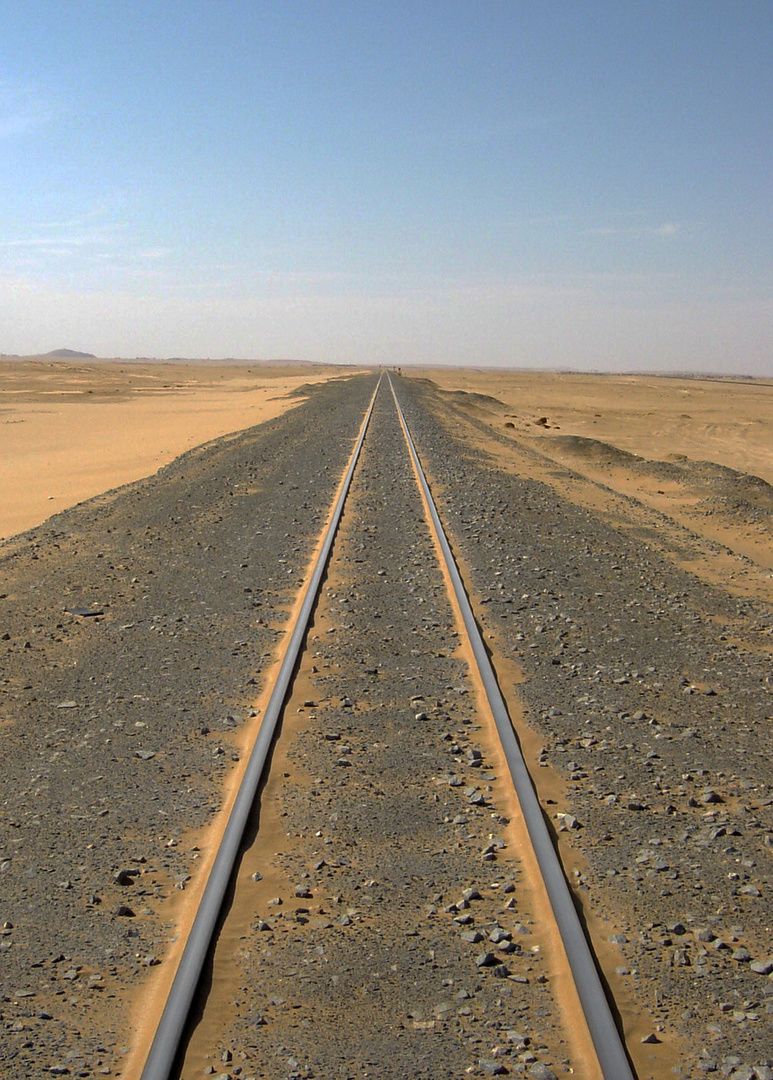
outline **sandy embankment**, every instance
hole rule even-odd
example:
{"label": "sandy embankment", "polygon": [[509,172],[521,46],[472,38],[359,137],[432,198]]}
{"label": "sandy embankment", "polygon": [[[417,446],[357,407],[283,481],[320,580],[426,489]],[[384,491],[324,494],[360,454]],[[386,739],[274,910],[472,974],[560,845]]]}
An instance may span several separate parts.
{"label": "sandy embankment", "polygon": [[52,514],[103,492],[151,474],[187,450],[224,435],[272,419],[300,401],[287,395],[299,386],[342,375],[343,369],[302,365],[175,363],[70,362],[14,359],[0,359],[0,540],[38,525]]}
{"label": "sandy embankment", "polygon": [[[437,382],[444,390],[458,390],[493,396],[505,406],[500,421],[510,420],[513,433],[548,442],[538,448],[553,455],[556,445],[555,435],[576,435],[602,441],[627,452],[652,460],[675,461],[684,458],[693,461],[710,461],[760,477],[773,485],[773,380],[592,374],[461,369],[421,369],[418,373]],[[484,411],[488,404],[484,401],[479,404]]]}
{"label": "sandy embankment", "polygon": [[703,539],[706,546],[700,561],[680,560],[699,574],[751,594],[773,594],[773,380],[473,370],[425,369],[411,373],[434,380],[472,424],[467,436],[493,455],[501,468],[543,481],[571,501],[584,505],[676,552],[683,546],[679,528]]}

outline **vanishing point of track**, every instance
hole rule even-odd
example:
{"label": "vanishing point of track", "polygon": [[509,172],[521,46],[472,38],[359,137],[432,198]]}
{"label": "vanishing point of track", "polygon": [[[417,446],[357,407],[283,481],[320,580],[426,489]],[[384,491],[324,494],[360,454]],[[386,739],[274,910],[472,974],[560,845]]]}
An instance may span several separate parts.
{"label": "vanishing point of track", "polygon": [[[436,543],[442,555],[477,671],[498,734],[577,993],[603,1080],[632,1080],[633,1073],[584,930],[511,723],[510,717],[463,583],[441,523],[412,438],[392,383],[388,381]],[[292,628],[266,710],[163,1011],[142,1075],[142,1080],[166,1080],[172,1073],[204,965],[211,949],[250,813],[267,767],[270,752],[295,671],[379,390],[384,380],[379,380],[362,425]]]}

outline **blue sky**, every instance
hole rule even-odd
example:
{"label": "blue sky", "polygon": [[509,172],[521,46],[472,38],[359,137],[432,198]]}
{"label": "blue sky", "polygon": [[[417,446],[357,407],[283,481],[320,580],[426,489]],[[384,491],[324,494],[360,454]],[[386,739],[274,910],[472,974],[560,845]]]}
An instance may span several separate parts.
{"label": "blue sky", "polygon": [[32,353],[64,346],[104,355],[284,357],[339,361],[773,373],[773,3],[769,0],[527,0],[376,2],[343,0],[6,1],[0,10],[0,352]]}

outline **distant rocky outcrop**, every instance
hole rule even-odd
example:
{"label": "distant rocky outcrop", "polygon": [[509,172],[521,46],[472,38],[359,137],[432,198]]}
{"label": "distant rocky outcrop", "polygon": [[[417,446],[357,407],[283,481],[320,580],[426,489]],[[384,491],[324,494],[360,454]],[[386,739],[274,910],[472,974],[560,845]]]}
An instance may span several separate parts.
{"label": "distant rocky outcrop", "polygon": [[65,348],[60,348],[46,353],[45,356],[56,359],[96,359],[95,355],[90,353],[72,350]]}

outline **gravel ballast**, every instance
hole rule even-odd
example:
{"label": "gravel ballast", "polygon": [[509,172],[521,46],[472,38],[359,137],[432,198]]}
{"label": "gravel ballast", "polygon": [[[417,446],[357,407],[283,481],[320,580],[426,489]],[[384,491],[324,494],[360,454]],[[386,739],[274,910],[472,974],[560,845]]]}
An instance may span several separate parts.
{"label": "gravel ballast", "polygon": [[490,753],[466,662],[458,655],[459,635],[391,395],[384,385],[374,411],[299,677],[273,768],[285,778],[267,789],[260,807],[260,831],[251,857],[258,879],[243,873],[233,908],[253,907],[234,949],[219,948],[212,978],[225,1020],[194,1039],[182,1076],[189,1079],[225,1061],[248,1077],[381,1077],[387,1080],[503,1074],[566,1077],[579,1065],[566,1034],[548,957],[549,934],[536,917],[505,812],[507,780]]}
{"label": "gravel ballast", "polygon": [[[188,835],[211,824],[294,599],[361,423],[376,378],[363,375],[308,389],[308,400],[277,420],[188,453],[155,476],[67,511],[0,547],[0,1072],[7,1077],[120,1074],[129,1044],[129,1007],[166,955],[174,928],[170,902],[188,885],[199,855]],[[208,1049],[211,1075],[352,1076],[566,1075],[572,1061],[509,829],[500,776],[489,758],[447,599],[390,398],[383,387],[310,643],[304,698],[285,751],[288,776],[264,810],[282,828],[265,879],[283,890],[269,896],[255,878],[257,910],[242,948],[248,961],[228,1029]],[[542,802],[558,834],[582,855],[583,870],[572,879],[578,898],[598,924],[608,923],[623,960],[617,973],[651,1025],[651,1039],[679,1038],[688,1049],[668,1074],[769,1077],[771,1072],[773,799],[769,643],[772,616],[760,603],[705,584],[636,533],[561,498],[549,485],[513,475],[458,437],[459,419],[427,382],[394,379],[425,468],[493,653],[521,665],[526,719],[543,742],[538,764],[563,781],[561,804]]]}

